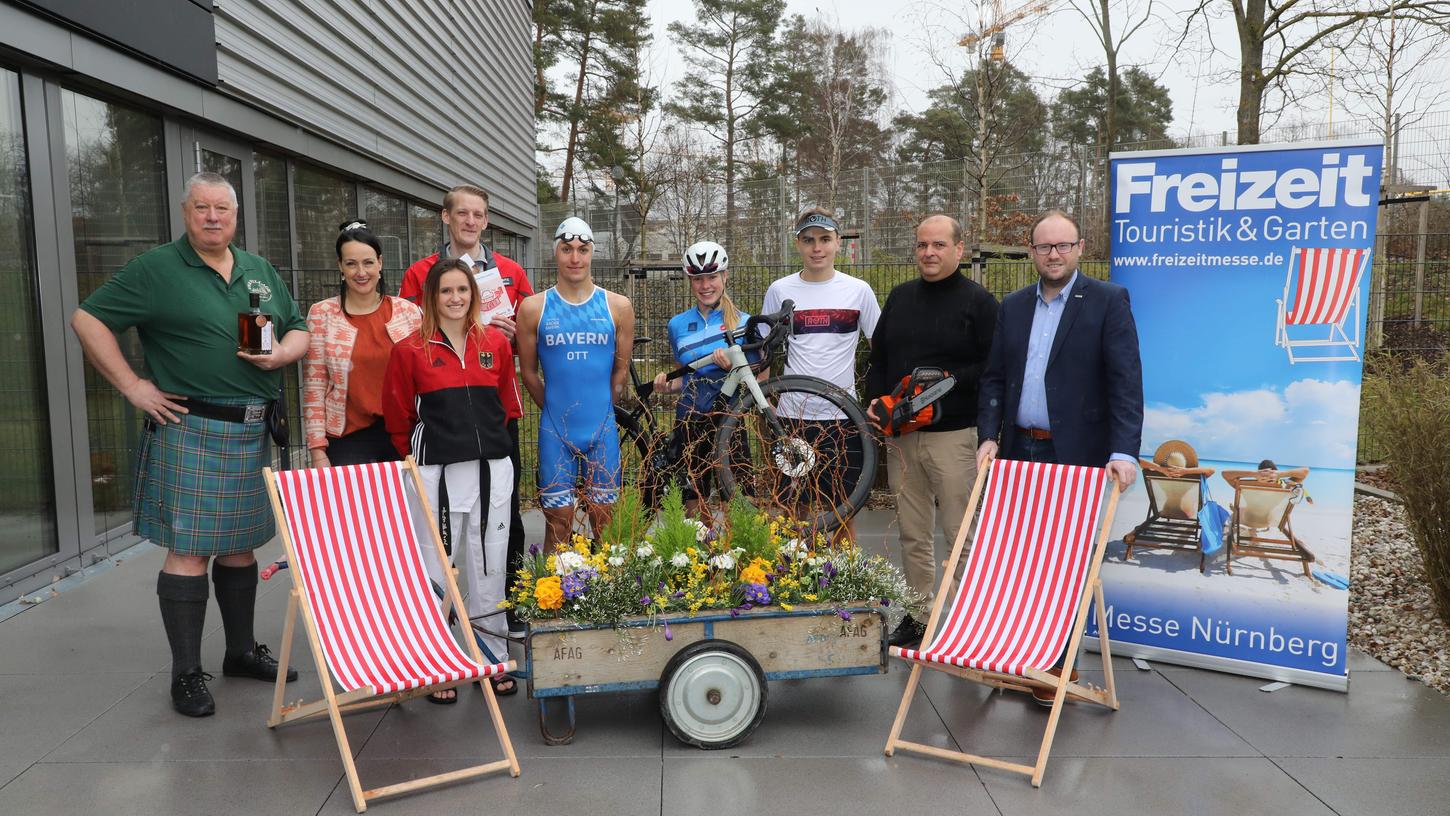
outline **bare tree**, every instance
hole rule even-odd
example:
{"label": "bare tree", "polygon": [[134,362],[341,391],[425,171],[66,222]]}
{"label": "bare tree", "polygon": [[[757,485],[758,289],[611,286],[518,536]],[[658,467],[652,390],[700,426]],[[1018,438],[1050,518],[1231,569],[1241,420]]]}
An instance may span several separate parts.
{"label": "bare tree", "polygon": [[1231,9],[1236,28],[1239,54],[1238,76],[1240,93],[1237,109],[1237,135],[1239,144],[1257,144],[1260,140],[1268,93],[1277,91],[1283,98],[1293,100],[1295,78],[1324,73],[1325,50],[1323,46],[1337,37],[1356,34],[1365,24],[1384,20],[1391,16],[1442,25],[1450,12],[1449,0],[1276,0],[1199,0],[1189,13],[1183,40],[1195,31],[1194,21],[1204,21],[1225,4]]}
{"label": "bare tree", "polygon": [[1422,19],[1400,17],[1393,8],[1382,24],[1362,27],[1344,51],[1351,69],[1340,74],[1346,91],[1373,114],[1380,123],[1386,150],[1386,172],[1398,166],[1397,157],[1392,155],[1394,130],[1418,123],[1429,111],[1442,107],[1450,95],[1445,74],[1445,49],[1450,46],[1450,19],[1442,19],[1436,25]]}

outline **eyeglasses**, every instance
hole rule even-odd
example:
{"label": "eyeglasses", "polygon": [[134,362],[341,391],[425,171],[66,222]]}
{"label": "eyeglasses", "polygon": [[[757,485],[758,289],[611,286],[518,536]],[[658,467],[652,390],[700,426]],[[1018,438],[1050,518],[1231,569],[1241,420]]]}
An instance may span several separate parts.
{"label": "eyeglasses", "polygon": [[1073,249],[1078,246],[1079,242],[1061,242],[1059,243],[1049,243],[1035,244],[1031,245],[1031,249],[1039,256],[1048,256],[1054,248],[1061,255],[1065,255]]}

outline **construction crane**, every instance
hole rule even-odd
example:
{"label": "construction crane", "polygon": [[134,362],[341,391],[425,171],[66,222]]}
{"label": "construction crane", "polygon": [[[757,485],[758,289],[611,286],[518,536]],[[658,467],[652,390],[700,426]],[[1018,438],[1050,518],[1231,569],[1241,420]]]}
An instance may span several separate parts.
{"label": "construction crane", "polygon": [[989,53],[990,60],[994,62],[1005,62],[1005,28],[1029,16],[1047,11],[1053,0],[1035,0],[1017,7],[1008,12],[1003,11],[1001,0],[993,0],[991,22],[978,31],[967,34],[958,42],[962,47],[975,48],[980,43],[990,38],[991,46]]}

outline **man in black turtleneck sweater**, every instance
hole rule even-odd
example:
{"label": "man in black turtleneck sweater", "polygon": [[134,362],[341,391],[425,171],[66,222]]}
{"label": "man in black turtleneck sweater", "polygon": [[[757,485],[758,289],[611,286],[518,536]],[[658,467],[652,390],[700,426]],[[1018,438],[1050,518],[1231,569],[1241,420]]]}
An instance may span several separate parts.
{"label": "man in black turtleneck sweater", "polygon": [[[888,480],[896,498],[898,531],[906,582],[929,599],[936,589],[935,529],[939,521],[949,543],[956,539],[975,477],[977,383],[986,364],[999,304],[987,290],[957,270],[965,250],[961,224],[947,215],[932,215],[921,221],[916,230],[915,258],[920,278],[896,286],[886,300],[873,337],[865,391],[873,421],[884,418],[878,401],[919,366],[943,367],[956,378],[956,386],[935,405],[942,415],[938,423],[891,440],[888,449]],[[907,616],[890,636],[891,645],[910,646],[920,641],[925,624]]]}

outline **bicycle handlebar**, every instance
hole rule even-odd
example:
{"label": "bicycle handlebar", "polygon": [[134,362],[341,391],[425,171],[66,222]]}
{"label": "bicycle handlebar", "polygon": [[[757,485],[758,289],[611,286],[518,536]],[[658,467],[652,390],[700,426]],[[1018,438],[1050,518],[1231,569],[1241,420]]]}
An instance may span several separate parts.
{"label": "bicycle handlebar", "polygon": [[[778,350],[790,333],[791,319],[795,306],[793,300],[784,300],[781,310],[767,315],[755,315],[748,318],[744,327],[725,333],[726,345],[737,346],[746,354],[764,349],[763,361],[768,361]],[[646,400],[652,395],[654,388],[653,380],[641,384],[635,389],[639,400]],[[692,365],[684,365],[666,374],[667,381],[677,379],[695,370]],[[741,344],[741,340],[757,335],[761,325],[769,327],[769,332],[758,340]]]}

